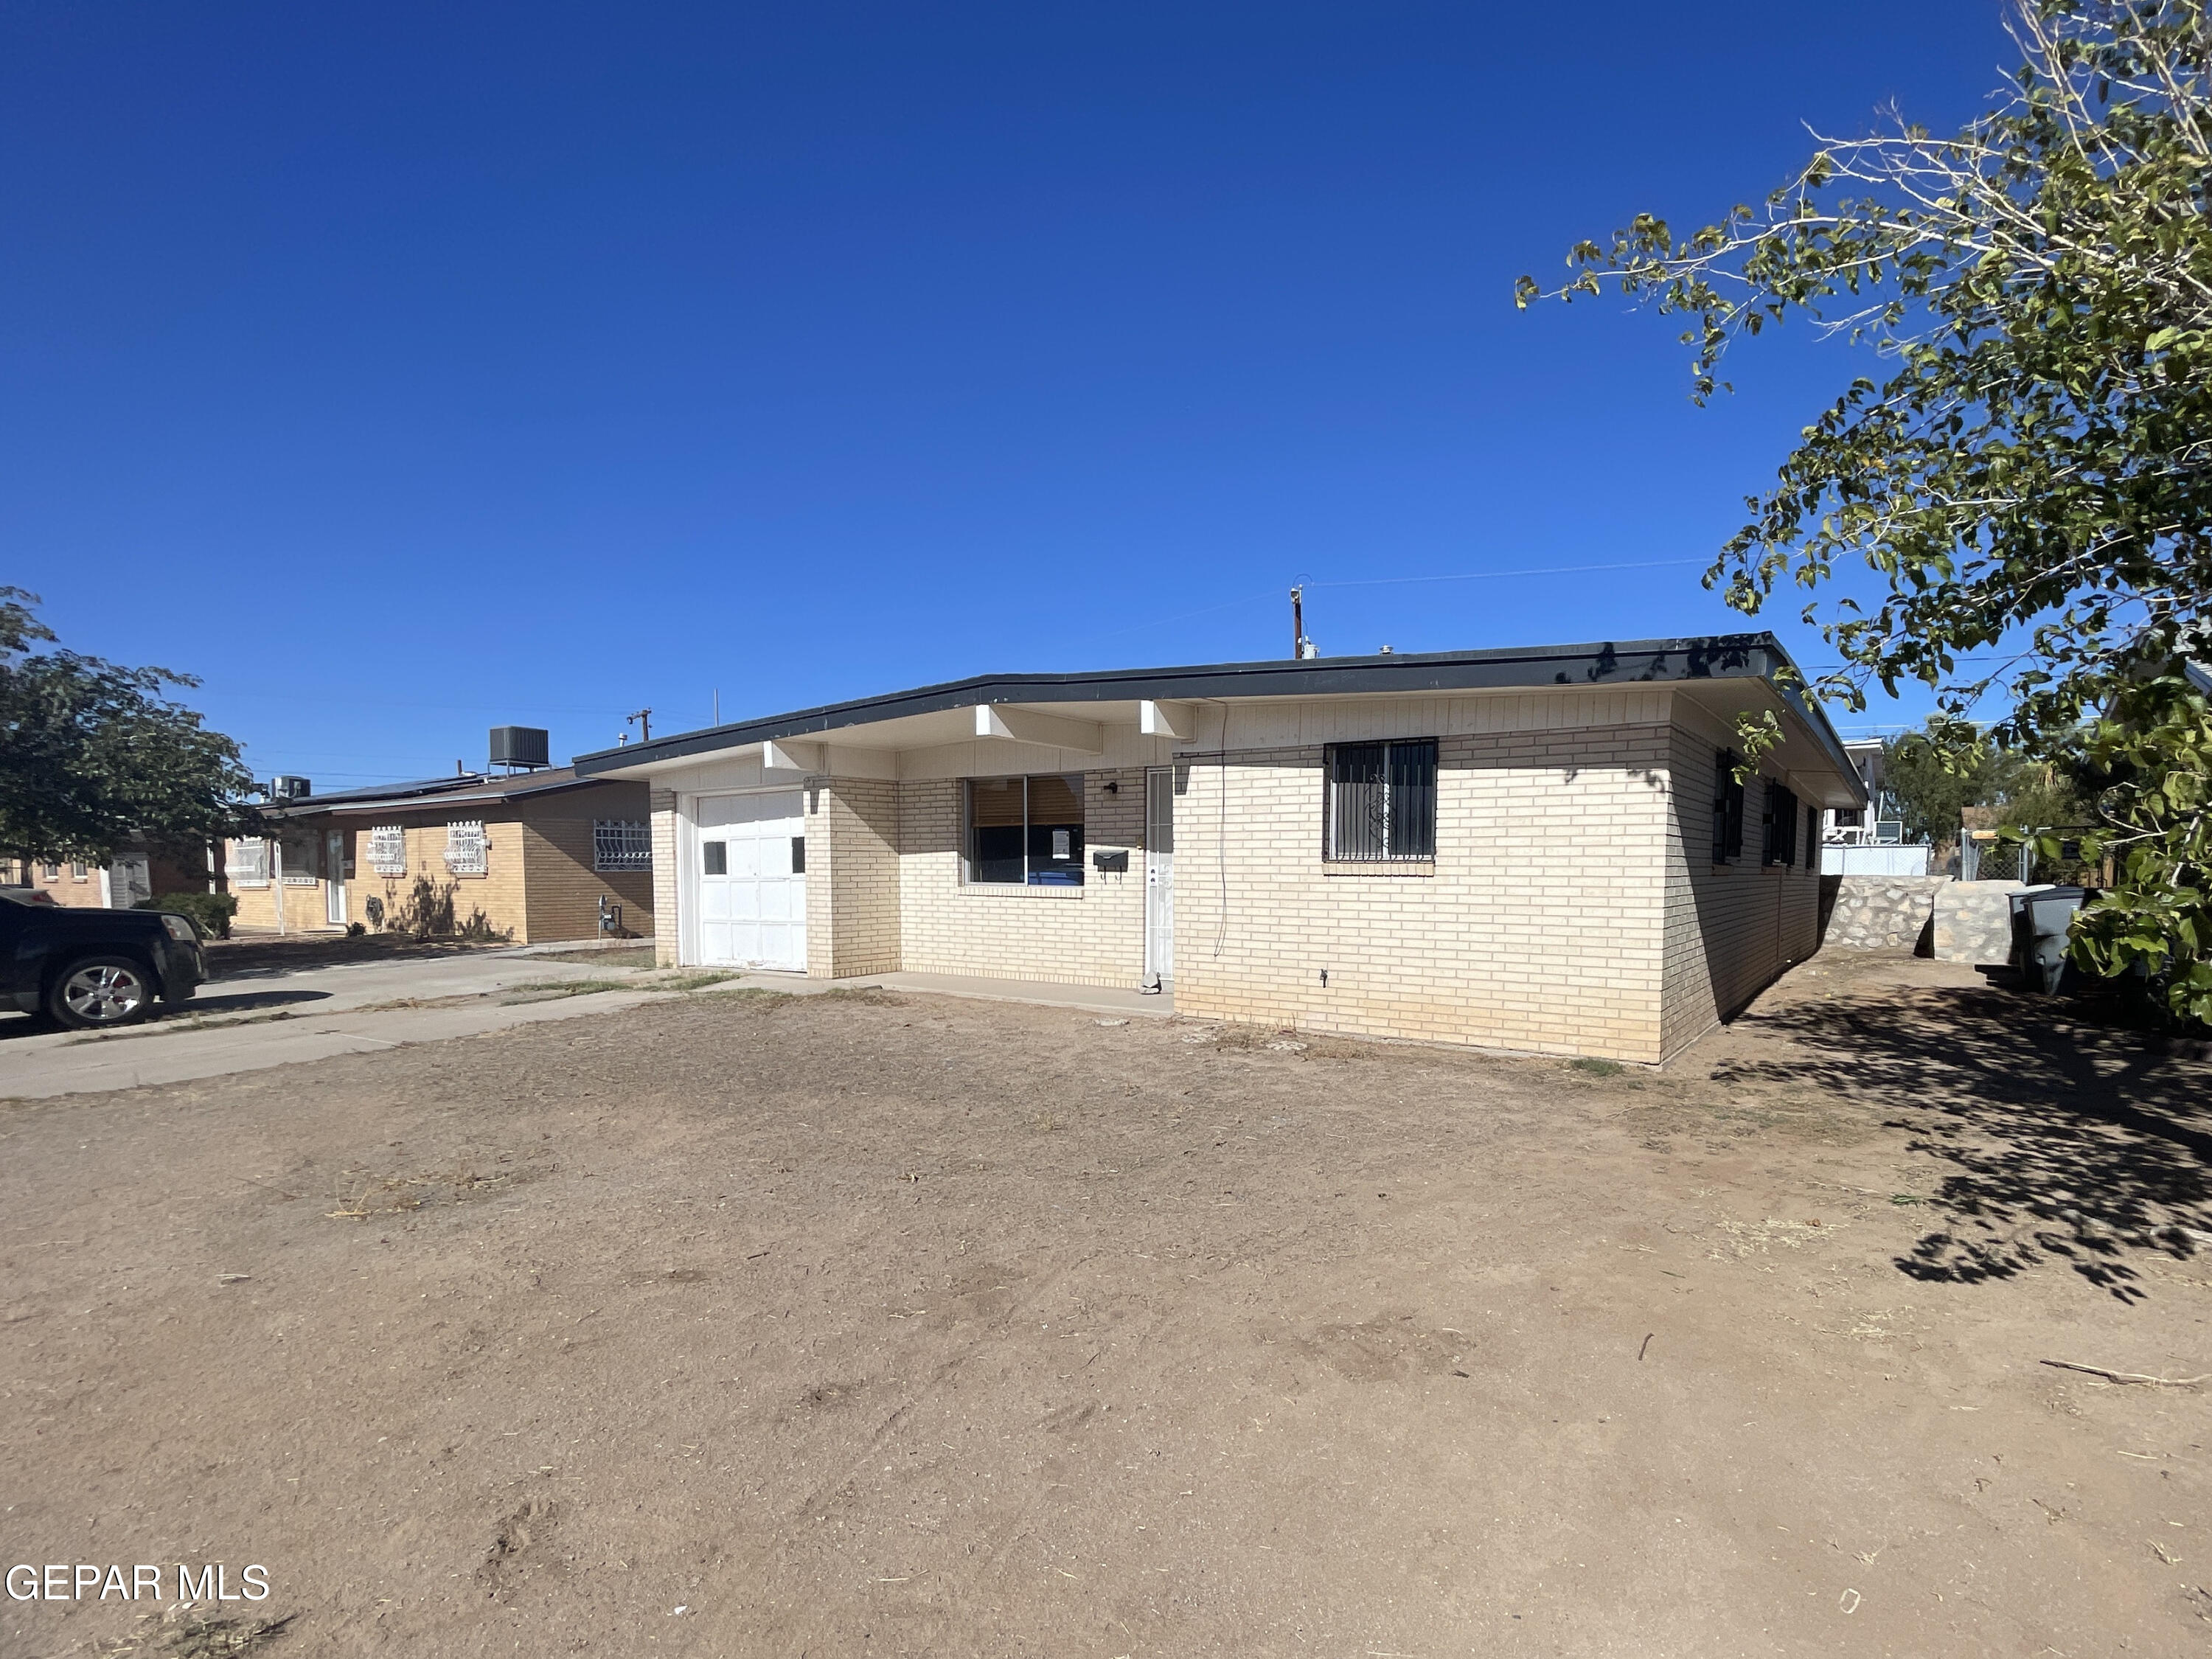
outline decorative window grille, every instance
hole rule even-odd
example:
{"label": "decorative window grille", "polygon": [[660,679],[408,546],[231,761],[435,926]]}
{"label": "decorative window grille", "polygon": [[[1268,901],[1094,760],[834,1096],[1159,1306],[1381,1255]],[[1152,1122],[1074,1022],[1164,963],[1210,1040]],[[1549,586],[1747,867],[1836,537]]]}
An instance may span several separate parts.
{"label": "decorative window grille", "polygon": [[640,821],[595,820],[592,826],[593,843],[593,867],[596,872],[647,871],[652,867],[650,823]]}
{"label": "decorative window grille", "polygon": [[1435,856],[1437,748],[1434,738],[1418,741],[1331,745],[1327,751],[1328,808],[1325,857],[1336,861],[1428,860]]}
{"label": "decorative window grille", "polygon": [[226,864],[228,876],[233,885],[246,887],[266,887],[270,874],[269,842],[264,839],[233,840],[228,846]]}
{"label": "decorative window grille", "polygon": [[1745,787],[1734,775],[1739,759],[1731,750],[1716,751],[1716,792],[1713,804],[1711,862],[1717,865],[1732,862],[1742,855],[1745,808]]}
{"label": "decorative window grille", "polygon": [[445,862],[449,872],[457,875],[483,875],[488,872],[487,839],[482,821],[461,821],[448,823]]}
{"label": "decorative window grille", "polygon": [[373,870],[380,875],[401,876],[406,873],[408,866],[404,828],[401,826],[375,826],[368,831],[368,859]]}

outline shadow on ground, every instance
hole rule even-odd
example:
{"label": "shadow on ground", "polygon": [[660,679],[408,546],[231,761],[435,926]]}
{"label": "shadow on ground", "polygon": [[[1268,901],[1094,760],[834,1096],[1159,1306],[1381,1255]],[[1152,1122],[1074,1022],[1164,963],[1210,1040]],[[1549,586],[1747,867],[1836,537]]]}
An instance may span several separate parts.
{"label": "shadow on ground", "polygon": [[1967,1285],[2009,1277],[2042,1263],[2063,1263],[2123,1301],[2138,1301],[2148,1292],[2130,1256],[2143,1250],[2187,1258],[2212,1243],[2212,1066],[2161,1054],[2130,1035],[2052,1028],[2039,1000],[1978,988],[1919,988],[1877,1005],[1849,1000],[1798,1002],[1751,1015],[1742,1024],[1787,1043],[1786,1058],[1751,1060],[1723,1066],[1716,1079],[1793,1083],[1844,1091],[1896,1114],[1888,1122],[1911,1133],[1911,1149],[1950,1166],[1929,1202],[1944,1219],[1896,1264],[1914,1279]]}
{"label": "shadow on ground", "polygon": [[[128,1029],[143,1031],[167,1024],[216,1017],[228,1017],[331,1000],[330,992],[303,990],[272,991],[202,994],[179,1005],[158,1006],[143,1024]],[[21,1015],[0,1018],[0,1042],[60,1030],[43,1016]]]}
{"label": "shadow on ground", "polygon": [[371,963],[405,959],[436,959],[507,948],[450,940],[422,940],[403,934],[374,933],[362,936],[322,934],[289,937],[249,935],[204,942],[204,952],[210,981],[270,977],[319,968]]}

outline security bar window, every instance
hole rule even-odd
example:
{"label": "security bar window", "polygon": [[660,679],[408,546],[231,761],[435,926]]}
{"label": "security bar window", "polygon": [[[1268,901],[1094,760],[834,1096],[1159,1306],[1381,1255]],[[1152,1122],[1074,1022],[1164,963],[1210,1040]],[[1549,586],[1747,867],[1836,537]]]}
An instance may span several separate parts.
{"label": "security bar window", "polygon": [[448,823],[445,861],[449,872],[457,875],[483,875],[488,872],[488,848],[484,826],[481,821],[458,821]]}
{"label": "security bar window", "polygon": [[1762,820],[1762,860],[1766,865],[1787,866],[1796,863],[1797,804],[1794,793],[1778,781],[1768,781],[1765,786]]}
{"label": "security bar window", "polygon": [[407,859],[404,827],[387,825],[373,827],[368,832],[368,858],[372,869],[379,875],[398,876],[407,873]]}
{"label": "security bar window", "polygon": [[1720,750],[1715,755],[1716,781],[1712,814],[1711,862],[1717,866],[1733,862],[1742,855],[1745,802],[1745,785],[1735,775],[1739,759],[1732,750]]}
{"label": "security bar window", "polygon": [[1401,742],[1330,745],[1326,751],[1327,803],[1325,857],[1333,861],[1374,862],[1431,860],[1435,853],[1437,746],[1434,738]]}
{"label": "security bar window", "polygon": [[233,885],[245,887],[263,887],[268,884],[270,873],[269,843],[264,838],[233,840],[229,844],[225,872]]}
{"label": "security bar window", "polygon": [[593,869],[601,872],[650,870],[652,863],[649,823],[642,821],[595,820],[593,823]]}
{"label": "security bar window", "polygon": [[981,885],[1081,886],[1084,881],[1084,808],[1081,775],[1046,775],[969,781],[967,787],[968,839],[967,880]]}

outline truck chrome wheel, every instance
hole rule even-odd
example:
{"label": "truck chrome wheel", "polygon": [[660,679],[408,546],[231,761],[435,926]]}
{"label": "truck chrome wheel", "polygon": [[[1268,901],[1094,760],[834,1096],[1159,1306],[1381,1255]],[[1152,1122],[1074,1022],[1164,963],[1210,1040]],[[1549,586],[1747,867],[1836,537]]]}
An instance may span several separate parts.
{"label": "truck chrome wheel", "polygon": [[64,979],[58,999],[72,1022],[88,1026],[119,1024],[137,1017],[149,1002],[149,989],[143,975],[135,969],[118,963],[105,962],[79,967]]}

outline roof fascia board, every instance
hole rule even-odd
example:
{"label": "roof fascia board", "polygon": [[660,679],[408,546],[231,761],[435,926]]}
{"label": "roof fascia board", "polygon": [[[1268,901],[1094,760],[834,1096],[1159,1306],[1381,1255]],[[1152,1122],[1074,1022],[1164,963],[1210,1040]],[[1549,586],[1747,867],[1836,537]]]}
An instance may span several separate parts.
{"label": "roof fascia board", "polygon": [[580,777],[641,777],[673,763],[785,738],[805,738],[892,719],[1005,702],[1148,702],[1167,703],[1245,698],[1316,698],[1356,695],[1431,695],[1468,691],[1647,684],[1723,678],[1768,681],[1840,769],[1850,770],[1826,717],[1776,676],[1796,671],[1774,635],[1758,633],[1455,653],[1414,653],[1060,674],[990,675],[797,711],[578,756],[572,762]]}

